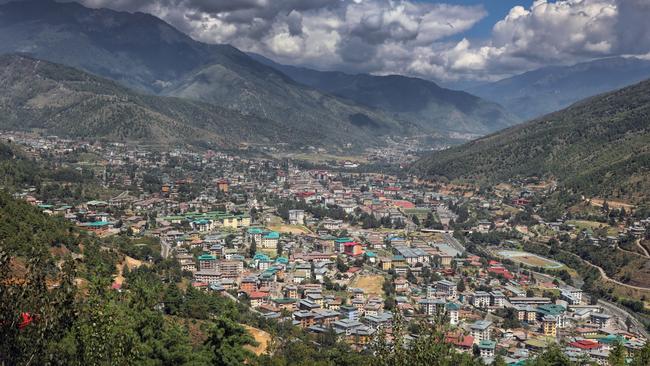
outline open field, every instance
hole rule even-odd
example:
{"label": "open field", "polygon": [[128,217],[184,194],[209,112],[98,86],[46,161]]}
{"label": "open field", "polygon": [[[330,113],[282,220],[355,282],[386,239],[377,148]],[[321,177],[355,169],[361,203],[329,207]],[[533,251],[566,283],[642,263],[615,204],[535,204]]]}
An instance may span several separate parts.
{"label": "open field", "polygon": [[306,227],[302,225],[293,225],[277,224],[273,224],[275,225],[270,225],[269,224],[268,229],[279,232],[279,233],[300,234],[308,234],[312,232]]}
{"label": "open field", "polygon": [[365,275],[355,277],[350,284],[349,287],[354,288],[360,288],[364,290],[366,294],[382,295],[383,291],[382,286],[385,278],[381,275]]}
{"label": "open field", "polygon": [[535,267],[541,267],[547,269],[560,269],[564,267],[564,265],[558,262],[530,253],[522,251],[514,251],[505,250],[501,251],[496,252],[500,257],[509,259],[513,261],[521,263],[528,266]]}
{"label": "open field", "polygon": [[618,230],[614,227],[612,227],[607,224],[595,221],[579,220],[568,220],[567,224],[575,225],[577,229],[582,230],[584,229],[591,230],[606,228],[608,235],[618,235]]}
{"label": "open field", "polygon": [[253,352],[258,356],[266,352],[269,343],[271,339],[271,335],[267,332],[253,327],[248,325],[243,325],[246,330],[253,336],[255,340],[258,344],[257,346],[246,346],[246,348]]}

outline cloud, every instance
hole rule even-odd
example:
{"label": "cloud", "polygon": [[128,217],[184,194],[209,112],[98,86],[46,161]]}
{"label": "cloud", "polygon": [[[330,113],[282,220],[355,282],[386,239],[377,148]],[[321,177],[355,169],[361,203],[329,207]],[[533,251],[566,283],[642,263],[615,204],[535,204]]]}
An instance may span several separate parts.
{"label": "cloud", "polygon": [[503,19],[497,22],[484,40],[457,39],[488,15],[483,7],[421,2],[416,0],[81,0],[85,5],[151,13],[162,18],[194,38],[208,43],[229,43],[246,51],[258,52],[279,62],[348,71],[371,72],[381,74],[399,73],[440,80],[477,79],[495,79],[550,64],[568,64],[588,59],[621,54],[648,54],[650,50],[650,2],[646,0],[536,0],[530,7],[514,6]]}

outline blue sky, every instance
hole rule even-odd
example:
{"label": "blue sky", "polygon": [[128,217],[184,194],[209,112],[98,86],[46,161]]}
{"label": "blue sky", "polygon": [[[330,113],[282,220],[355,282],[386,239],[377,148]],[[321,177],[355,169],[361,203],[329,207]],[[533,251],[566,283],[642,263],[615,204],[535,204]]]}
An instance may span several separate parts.
{"label": "blue sky", "polygon": [[468,6],[477,5],[482,5],[489,14],[471,29],[463,34],[463,36],[476,39],[481,39],[488,38],[495,23],[504,18],[513,7],[517,5],[523,6],[527,8],[532,4],[532,0],[527,1],[523,0],[486,0],[482,1],[478,0],[460,0],[438,1],[431,1],[433,0],[425,2],[436,3],[444,3]]}

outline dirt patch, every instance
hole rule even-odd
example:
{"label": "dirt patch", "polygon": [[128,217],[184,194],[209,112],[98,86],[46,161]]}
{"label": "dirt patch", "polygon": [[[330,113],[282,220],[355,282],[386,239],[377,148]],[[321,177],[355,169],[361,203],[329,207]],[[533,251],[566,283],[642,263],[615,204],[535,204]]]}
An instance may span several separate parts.
{"label": "dirt patch", "polygon": [[363,289],[366,295],[374,294],[375,295],[383,295],[383,290],[382,288],[384,280],[384,276],[380,275],[368,275],[364,276],[358,276],[353,279],[348,287],[359,288]]}
{"label": "dirt patch", "polygon": [[[629,210],[633,210],[635,207],[634,205],[630,204],[620,201],[613,201],[607,200],[608,205],[610,208],[614,208],[618,209],[623,208],[629,212]],[[603,199],[592,198],[590,201],[591,204],[598,207],[602,207],[604,203]]]}
{"label": "dirt patch", "polygon": [[129,270],[132,270],[143,265],[143,262],[128,256],[125,256],[124,260],[116,265],[117,270],[118,274],[114,280],[114,283],[121,285],[124,283],[123,270],[125,263]]}
{"label": "dirt patch", "polygon": [[311,231],[305,227],[300,225],[290,225],[280,224],[278,225],[270,225],[268,228],[273,231],[280,232],[278,233],[299,234],[306,234],[311,233]]}
{"label": "dirt patch", "polygon": [[259,329],[252,327],[248,325],[243,325],[246,330],[253,336],[255,340],[258,344],[257,346],[246,346],[246,348],[253,352],[258,356],[265,353],[268,347],[269,343],[271,339],[271,335],[269,333]]}

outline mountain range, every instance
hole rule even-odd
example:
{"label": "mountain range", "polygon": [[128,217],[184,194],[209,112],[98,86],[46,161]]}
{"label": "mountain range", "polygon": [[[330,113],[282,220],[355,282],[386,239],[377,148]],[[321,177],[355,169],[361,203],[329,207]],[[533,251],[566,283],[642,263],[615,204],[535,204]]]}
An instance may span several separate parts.
{"label": "mountain range", "polygon": [[584,62],[569,66],[550,66],[528,72],[495,82],[468,88],[468,92],[503,105],[509,111],[525,120],[531,119],[555,111],[562,109],[582,99],[631,85],[650,78],[650,60],[646,60],[632,57],[613,57]]}
{"label": "mountain range", "polygon": [[424,177],[490,183],[503,182],[513,178],[534,176],[557,179],[560,184],[586,194],[605,196],[634,200],[647,199],[650,192],[650,79],[629,87],[581,101],[568,108],[453,148],[431,154],[416,162],[412,168],[413,172]]}
{"label": "mountain range", "polygon": [[496,103],[492,103],[465,92],[442,88],[433,82],[422,79],[396,75],[378,76],[367,74],[351,74],[335,71],[319,71],[307,68],[279,64],[258,54],[248,54],[255,59],[285,74],[298,83],[368,106],[393,113],[396,118],[413,122],[426,132],[485,134],[516,124],[517,119]]}
{"label": "mountain range", "polygon": [[[350,98],[350,94],[338,93],[301,83],[229,45],[215,45],[198,42],[156,17],[141,13],[118,12],[106,9],[91,9],[74,2],[60,3],[49,0],[27,0],[0,5],[0,53],[24,53],[36,58],[71,66],[115,81],[140,92],[202,101],[246,115],[272,121],[287,128],[312,133],[311,141],[338,146],[349,144],[360,146],[377,145],[385,136],[405,136],[424,133],[439,136],[446,134],[449,126],[461,126],[460,131],[474,136],[485,134],[517,122],[499,106],[464,93],[438,88],[435,84],[415,79],[400,79],[397,89],[415,84],[415,93],[427,89],[419,96],[417,110],[396,114],[395,105],[376,102],[372,99]],[[298,131],[299,138],[273,141],[290,143],[304,140]]]}
{"label": "mountain range", "polygon": [[[287,127],[274,121],[252,116],[245,116],[238,112],[201,102],[142,94],[131,90],[112,81],[69,67],[20,55],[2,55],[0,59],[0,128],[13,130],[36,129],[63,136],[86,138],[101,138],[124,141],[146,141],[150,143],[186,142],[193,143],[212,143],[224,147],[232,146],[237,142],[287,140],[292,137]],[[308,131],[299,131],[296,133],[308,136]]]}

